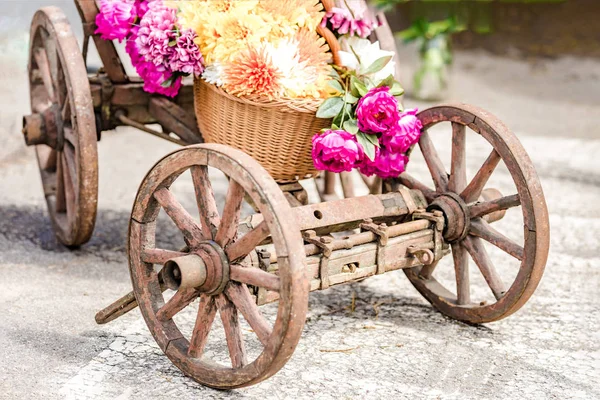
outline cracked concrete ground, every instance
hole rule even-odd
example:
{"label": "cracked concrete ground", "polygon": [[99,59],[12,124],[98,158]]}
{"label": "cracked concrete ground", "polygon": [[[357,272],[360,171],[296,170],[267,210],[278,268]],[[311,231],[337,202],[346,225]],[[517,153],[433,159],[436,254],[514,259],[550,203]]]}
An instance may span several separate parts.
{"label": "cracked concrete ground", "polygon": [[[254,387],[226,392],[207,389],[181,374],[156,346],[137,310],[105,326],[95,325],[94,313],[131,289],[125,251],[127,221],[137,186],[151,165],[176,147],[128,128],[106,133],[99,144],[100,192],[98,221],[92,241],[77,251],[68,250],[56,243],[50,227],[33,152],[24,146],[19,132],[20,116],[28,111],[24,56],[14,35],[12,42],[3,42],[5,56],[0,65],[0,194],[0,399],[163,399],[222,398],[277,399],[290,398],[499,399],[514,398],[545,399],[600,399],[600,243],[600,158],[600,130],[597,123],[600,112],[600,62],[590,60],[568,59],[528,63],[504,60],[479,53],[458,53],[453,99],[479,105],[495,113],[517,132],[537,168],[547,198],[551,227],[551,249],[544,278],[531,300],[519,312],[502,321],[481,326],[470,326],[449,319],[436,312],[412,287],[401,271],[312,294],[304,334],[291,360],[277,375]],[[470,143],[468,171],[473,174],[485,147],[475,139]],[[519,236],[519,215],[509,213],[500,226],[506,234]],[[224,348],[222,330],[216,329],[208,348],[217,358]],[[417,154],[409,167],[415,175],[424,176],[427,170]],[[508,176],[501,170],[493,183],[502,190],[510,190]],[[193,324],[194,305],[179,315],[182,326]],[[510,262],[500,254],[491,253],[503,272],[510,274]],[[450,266],[440,266],[440,279],[450,279]],[[275,307],[263,307],[267,318],[273,318]],[[440,149],[443,159],[450,155],[447,146]],[[167,231],[163,240],[173,240],[174,233]],[[484,295],[482,286],[474,289],[474,295]],[[427,107],[407,100],[407,106]],[[255,345],[248,334],[250,350]]]}

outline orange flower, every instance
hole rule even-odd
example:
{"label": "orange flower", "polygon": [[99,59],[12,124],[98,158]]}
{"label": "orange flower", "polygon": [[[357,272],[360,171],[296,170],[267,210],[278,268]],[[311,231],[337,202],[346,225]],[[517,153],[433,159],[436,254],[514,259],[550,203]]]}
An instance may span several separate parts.
{"label": "orange flower", "polygon": [[317,68],[321,72],[324,70],[330,71],[328,65],[331,61],[331,53],[329,53],[329,47],[324,38],[319,36],[316,32],[305,29],[300,29],[296,35],[296,39],[298,43],[300,62],[306,62],[306,64]]}
{"label": "orange flower", "polygon": [[229,93],[240,97],[254,95],[252,96],[266,97],[270,100],[279,97],[282,91],[282,87],[280,81],[282,77],[281,73],[273,64],[271,59],[263,47],[259,49],[249,48],[245,51],[241,52],[231,64],[225,66],[224,71],[225,90]]}

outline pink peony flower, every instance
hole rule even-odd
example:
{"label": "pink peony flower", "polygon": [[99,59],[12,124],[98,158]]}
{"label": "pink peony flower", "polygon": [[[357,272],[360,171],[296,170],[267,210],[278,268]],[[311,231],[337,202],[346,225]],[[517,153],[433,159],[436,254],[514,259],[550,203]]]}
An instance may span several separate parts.
{"label": "pink peony flower", "polygon": [[328,22],[334,30],[340,35],[350,34],[348,35],[356,35],[362,38],[365,38],[370,35],[373,30],[376,26],[373,22],[366,18],[354,18],[349,10],[345,8],[334,7],[331,11],[327,12],[321,23],[321,27],[326,27]]}
{"label": "pink peony flower", "polygon": [[315,167],[320,170],[325,170],[338,173],[345,171],[350,171],[360,163],[364,155],[363,147],[357,141],[354,135],[348,132],[341,130],[328,130],[319,135],[315,135],[312,140],[313,147],[312,150],[312,156]]}
{"label": "pink peony flower", "polygon": [[97,28],[95,33],[100,34],[102,39],[107,40],[123,40],[128,36],[133,25],[137,17],[137,10],[133,0],[101,0],[100,5],[100,11],[96,17],[96,22]]}
{"label": "pink peony flower", "polygon": [[389,91],[389,87],[373,88],[363,97],[359,100],[356,110],[359,129],[364,132],[383,133],[390,131],[399,121],[398,103],[395,97]]}
{"label": "pink peony flower", "polygon": [[397,178],[400,174],[404,172],[409,159],[405,154],[392,151],[383,146],[382,146],[374,161],[370,161],[366,156],[359,167],[360,172],[368,176],[375,174],[383,179]]}
{"label": "pink peony flower", "polygon": [[392,151],[402,153],[406,153],[412,145],[416,144],[419,140],[421,135],[422,125],[421,121],[416,116],[418,109],[410,109],[400,114],[400,118],[398,124],[393,127],[390,131],[384,132],[381,138],[381,143]]}

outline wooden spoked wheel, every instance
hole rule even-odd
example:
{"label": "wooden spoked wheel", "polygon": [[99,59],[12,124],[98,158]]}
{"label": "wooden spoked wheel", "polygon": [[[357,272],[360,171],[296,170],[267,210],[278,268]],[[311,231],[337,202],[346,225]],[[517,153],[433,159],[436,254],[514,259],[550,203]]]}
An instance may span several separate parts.
{"label": "wooden spoked wheel", "polygon": [[[418,115],[424,127],[419,146],[435,185],[435,190],[406,173],[400,175],[399,182],[407,187],[421,190],[430,203],[430,209],[442,210],[446,219],[445,240],[451,244],[456,284],[456,294],[436,279],[436,266],[418,267],[404,271],[420,293],[440,311],[453,318],[470,323],[483,323],[501,319],[517,311],[531,296],[541,278],[547,258],[549,246],[549,229],[548,214],[542,189],[531,161],[515,135],[510,131],[494,116],[478,108],[464,105],[444,105],[423,111]],[[523,224],[523,243],[517,243],[494,228],[487,221],[492,214],[520,206]],[[469,183],[466,174],[466,143],[467,131],[480,135],[494,148]],[[481,195],[501,160],[504,164],[516,188],[517,193],[499,194],[489,201],[482,200]],[[521,262],[513,283],[505,282],[484,246],[484,240]],[[451,160],[449,175],[427,130],[442,122],[450,122],[447,131],[452,133]],[[495,298],[495,302],[476,302],[471,296],[469,257],[473,260]]]}
{"label": "wooden spoked wheel", "polygon": [[97,170],[97,144],[95,118],[86,68],[76,39],[63,13],[57,7],[48,7],[38,11],[32,20],[29,65],[30,96],[32,115],[24,117],[24,133],[28,144],[35,145],[43,186],[49,212],[55,232],[60,242],[68,246],[78,246],[88,241],[94,228],[97,206],[98,177]]}
{"label": "wooden spoked wheel", "polygon": [[[135,295],[146,322],[157,343],[175,365],[195,380],[210,387],[226,389],[252,385],[271,376],[285,364],[293,352],[301,334],[307,309],[309,285],[304,266],[305,258],[302,238],[294,220],[290,218],[291,209],[279,187],[262,166],[245,153],[223,145],[205,144],[182,148],[165,157],[154,166],[143,181],[137,195],[131,218],[128,244],[130,269]],[[187,249],[182,252],[156,248],[157,217],[162,208],[181,233]],[[205,356],[207,339],[218,310],[221,316],[231,363],[227,366]],[[278,269],[277,275],[244,264],[243,259],[270,235],[276,254]],[[199,224],[181,204],[170,189],[175,180],[189,169],[191,174],[200,217]],[[261,313],[251,292],[256,288],[264,288],[278,293],[279,301],[276,320],[272,326]],[[240,237],[238,230],[241,206],[247,195],[262,214],[263,222]],[[223,210],[219,213],[208,174],[208,166],[218,170],[229,178],[229,184]],[[191,336],[186,338],[173,318],[199,297],[198,313]],[[262,352],[254,361],[248,360],[238,314],[243,316],[262,345]],[[170,275],[169,283],[176,277],[181,277],[181,286],[171,299],[164,295],[167,265],[178,265],[177,274]],[[202,277],[189,287],[183,288],[187,275]],[[157,273],[153,265],[165,265]]]}

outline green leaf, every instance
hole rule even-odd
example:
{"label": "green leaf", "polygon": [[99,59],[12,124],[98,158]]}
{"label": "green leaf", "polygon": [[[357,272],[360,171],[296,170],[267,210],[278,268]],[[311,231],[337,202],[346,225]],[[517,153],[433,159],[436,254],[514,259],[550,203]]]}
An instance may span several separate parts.
{"label": "green leaf", "polygon": [[358,62],[359,66],[361,64],[361,60],[359,56],[352,46],[350,46],[350,48],[352,52],[356,58]]}
{"label": "green leaf", "polygon": [[346,130],[348,132],[356,135],[359,131],[356,120],[348,120],[344,122],[344,130]]}
{"label": "green leaf", "polygon": [[331,129],[335,130],[339,130],[339,126],[334,123],[333,123],[331,127]]}
{"label": "green leaf", "polygon": [[368,158],[372,161],[374,161],[375,157],[375,147],[373,143],[366,137],[367,135],[362,132],[358,132],[356,136],[357,138],[358,143],[362,146]]}
{"label": "green leaf", "polygon": [[399,82],[394,82],[391,87],[390,92],[393,96],[400,96],[404,94],[404,90],[400,84]]}
{"label": "green leaf", "polygon": [[380,82],[377,86],[378,87],[387,87],[391,88],[395,82],[394,77],[391,73],[389,76]]}
{"label": "green leaf", "polygon": [[351,78],[351,92],[353,96],[357,97],[361,97],[366,95],[368,91],[366,85],[357,78],[353,76]]}
{"label": "green leaf", "polygon": [[365,75],[373,74],[378,72],[380,71],[392,60],[393,56],[385,56],[380,58],[375,61],[367,68],[362,72]]}
{"label": "green leaf", "polygon": [[168,45],[170,47],[175,47],[177,43],[177,41],[175,40],[173,40],[169,42]]}
{"label": "green leaf", "polygon": [[349,104],[355,104],[358,102],[359,98],[354,96],[350,93],[346,92],[345,96],[344,97],[345,102]]}
{"label": "green leaf", "polygon": [[342,86],[339,81],[335,80],[332,79],[327,82],[330,87],[341,93],[345,92]]}
{"label": "green leaf", "polygon": [[316,115],[319,118],[332,118],[338,115],[342,109],[344,105],[344,100],[340,97],[331,97],[324,101],[319,108]]}
{"label": "green leaf", "polygon": [[330,76],[336,80],[341,80],[341,78],[338,72],[333,68],[332,67],[330,74]]}
{"label": "green leaf", "polygon": [[366,139],[370,141],[374,146],[379,147],[380,147],[379,140],[379,139],[376,135],[372,134],[362,133],[365,135]]}

